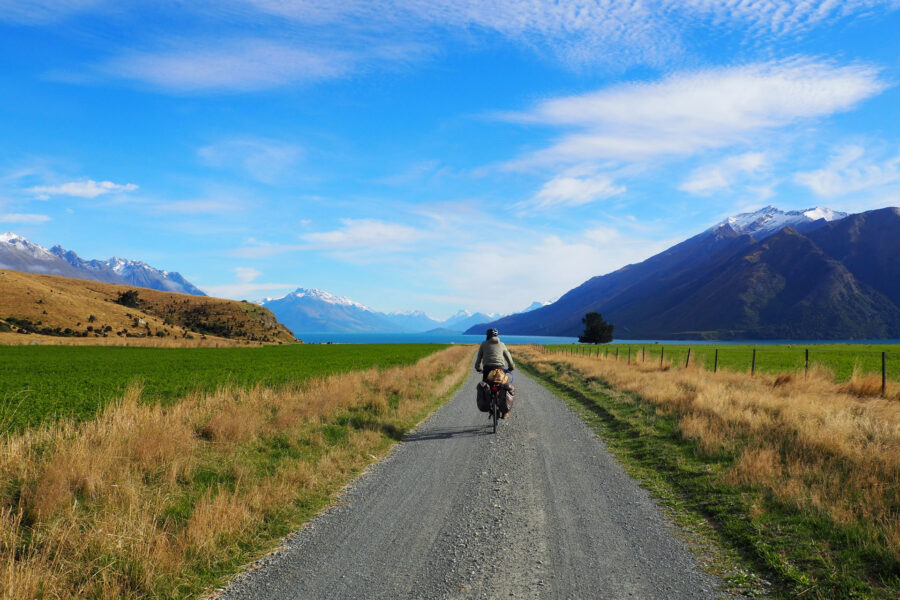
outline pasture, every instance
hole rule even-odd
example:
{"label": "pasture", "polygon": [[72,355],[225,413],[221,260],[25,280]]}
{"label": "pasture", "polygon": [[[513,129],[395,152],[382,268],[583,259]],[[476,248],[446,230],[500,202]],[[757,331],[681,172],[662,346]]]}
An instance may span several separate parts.
{"label": "pasture", "polygon": [[85,420],[94,416],[111,401],[122,397],[130,384],[141,384],[143,401],[168,404],[193,392],[209,392],[221,387],[279,386],[315,377],[377,367],[382,369],[410,364],[446,346],[434,344],[374,344],[370,345],[298,345],[249,348],[152,348],[139,347],[0,346],[0,433],[20,431],[26,428],[61,419]]}
{"label": "pasture", "polygon": [[801,372],[805,369],[806,353],[808,348],[810,367],[818,366],[830,371],[838,382],[848,381],[855,371],[860,375],[881,373],[882,351],[886,354],[887,379],[900,380],[900,345],[884,344],[777,344],[744,345],[724,344],[668,344],[646,343],[589,345],[585,344],[563,345],[547,345],[546,349],[553,352],[561,351],[612,358],[618,353],[618,358],[623,361],[654,361],[658,363],[661,359],[675,367],[684,366],[687,362],[687,353],[691,351],[690,364],[712,371],[716,365],[716,350],[718,350],[718,369],[739,372],[749,372],[752,366],[754,348],[756,352],[755,372],[777,374],[782,373]]}

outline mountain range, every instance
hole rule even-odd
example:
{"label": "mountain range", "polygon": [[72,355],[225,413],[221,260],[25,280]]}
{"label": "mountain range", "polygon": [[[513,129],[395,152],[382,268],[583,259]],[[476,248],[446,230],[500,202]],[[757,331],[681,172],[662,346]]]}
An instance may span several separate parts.
{"label": "mountain range", "polygon": [[416,333],[436,330],[462,332],[474,325],[492,320],[499,316],[478,312],[474,313],[462,310],[445,320],[434,319],[421,311],[382,313],[345,297],[336,296],[322,290],[299,288],[283,297],[263,300],[262,305],[271,310],[281,322],[298,335],[305,333]]}
{"label": "mountain range", "polygon": [[771,206],[755,212],[728,218],[707,230],[644,261],[589,280],[560,297],[556,302],[528,313],[511,315],[489,323],[506,334],[579,336],[583,329],[581,318],[588,312],[598,312],[615,327],[616,339],[884,339],[900,337],[900,208],[887,208],[851,215],[820,208],[785,213]]}
{"label": "mountain range", "polygon": [[9,269],[31,273],[57,275],[78,279],[89,280],[122,285],[130,285],[164,291],[200,295],[206,295],[178,273],[157,269],[143,262],[114,257],[104,261],[83,259],[74,252],[57,245],[47,249],[13,233],[7,232],[0,235],[0,269]]}

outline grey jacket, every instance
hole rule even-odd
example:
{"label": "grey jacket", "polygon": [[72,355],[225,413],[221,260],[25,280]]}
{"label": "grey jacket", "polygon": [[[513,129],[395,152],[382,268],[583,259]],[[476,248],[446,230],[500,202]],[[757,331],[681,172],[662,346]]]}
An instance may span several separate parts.
{"label": "grey jacket", "polygon": [[496,336],[482,342],[475,361],[475,368],[499,367],[501,368],[514,369],[514,364],[511,355],[504,344]]}

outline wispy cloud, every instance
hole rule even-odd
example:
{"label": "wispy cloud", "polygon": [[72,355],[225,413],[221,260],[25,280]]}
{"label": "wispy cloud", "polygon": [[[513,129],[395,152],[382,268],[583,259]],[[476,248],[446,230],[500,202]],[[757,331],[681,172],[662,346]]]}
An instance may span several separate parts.
{"label": "wispy cloud", "polygon": [[[555,297],[594,276],[614,270],[628,263],[639,262],[671,245],[671,240],[650,240],[609,227],[595,227],[564,237],[554,235],[527,235],[506,239],[502,245],[485,240],[475,243],[465,252],[450,254],[438,259],[432,267],[433,277],[445,281],[456,295],[467,298],[469,303],[482,309],[506,313],[537,300],[544,300]],[[501,265],[496,269],[483,269],[485,257],[490,257],[491,264]]]}
{"label": "wispy cloud", "polygon": [[354,251],[377,252],[394,251],[406,248],[424,238],[426,234],[421,230],[410,226],[369,219],[343,219],[341,228],[331,231],[305,234],[300,237],[308,243],[311,249],[343,251]]}
{"label": "wispy cloud", "polygon": [[890,185],[900,183],[900,155],[879,161],[867,157],[865,148],[858,145],[850,145],[840,148],[824,168],[812,171],[797,173],[794,178],[796,182],[809,188],[817,195],[826,198],[838,198],[861,192],[878,189]]}
{"label": "wispy cloud", "polygon": [[311,50],[263,39],[249,39],[223,44],[211,44],[207,46],[195,46],[156,52],[138,52],[122,55],[101,66],[100,70],[110,75],[138,81],[171,91],[189,92],[202,90],[223,91],[253,91],[287,84],[308,82],[334,78],[345,74],[350,70],[353,59],[349,54],[335,51]]}
{"label": "wispy cloud", "polygon": [[0,213],[0,222],[4,223],[25,224],[39,224],[47,222],[51,220],[51,217],[41,214],[2,213]]}
{"label": "wispy cloud", "polygon": [[678,189],[694,194],[704,196],[723,190],[731,188],[737,180],[748,175],[760,173],[768,164],[768,158],[764,152],[749,152],[744,154],[728,157],[716,163],[702,166],[692,171],[688,178],[678,186]]}
{"label": "wispy cloud", "polygon": [[203,162],[209,166],[236,170],[258,181],[265,183],[273,183],[292,171],[303,157],[303,149],[298,145],[272,139],[233,139],[198,148],[198,154]]}
{"label": "wispy cloud", "polygon": [[96,181],[87,179],[50,186],[34,186],[26,190],[41,199],[46,199],[57,195],[87,198],[95,198],[101,195],[130,192],[138,189],[137,184],[119,184],[108,181]]}
{"label": "wispy cloud", "polygon": [[878,68],[862,65],[837,66],[832,63],[807,59],[793,60],[675,74],[655,82],[621,84],[590,93],[545,101],[528,112],[507,114],[502,117],[514,121],[549,125],[573,130],[548,147],[511,161],[507,168],[576,164],[594,160],[640,161],[665,156],[687,156],[706,149],[726,147],[750,139],[754,134],[851,109],[860,102],[885,90],[888,84],[880,79]]}
{"label": "wispy cloud", "polygon": [[582,205],[619,195],[626,191],[626,187],[615,183],[612,179],[605,175],[579,169],[574,169],[557,176],[546,182],[533,198],[517,205],[521,208],[529,208],[542,209],[568,205],[573,206]]}

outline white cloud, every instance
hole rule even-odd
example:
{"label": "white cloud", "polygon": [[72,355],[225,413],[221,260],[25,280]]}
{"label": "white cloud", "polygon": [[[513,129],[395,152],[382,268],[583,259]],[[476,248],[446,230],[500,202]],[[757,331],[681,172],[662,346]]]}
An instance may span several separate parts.
{"label": "white cloud", "polygon": [[729,157],[717,163],[703,166],[694,170],[686,180],[679,185],[677,189],[698,195],[708,195],[714,192],[729,188],[739,179],[747,175],[759,174],[768,164],[767,154],[760,152],[750,152],[739,155]]}
{"label": "white cloud", "polygon": [[344,219],[342,228],[332,231],[303,234],[300,238],[309,243],[311,249],[336,250],[348,250],[372,252],[394,251],[409,247],[413,243],[420,241],[426,235],[419,229],[404,225],[368,219]]}
{"label": "white cloud", "polygon": [[2,213],[0,213],[0,222],[5,223],[28,224],[40,224],[51,220],[51,217],[41,214]]}
{"label": "white cloud", "polygon": [[200,90],[245,91],[264,89],[292,83],[307,82],[335,78],[346,74],[351,68],[352,56],[343,52],[314,51],[262,39],[251,39],[206,47],[181,48],[169,51],[133,53],[121,56],[102,66],[100,70],[122,78],[136,80],[169,90],[190,92]]}
{"label": "white cloud", "polygon": [[824,168],[814,171],[797,173],[793,179],[798,183],[808,187],[819,196],[827,198],[836,198],[900,183],[900,155],[879,162],[866,158],[864,148],[857,145],[849,145],[840,149]]}
{"label": "white cloud", "polygon": [[300,146],[276,140],[260,139],[234,139],[199,148],[198,153],[205,164],[219,168],[226,168],[238,170],[263,183],[273,183],[291,171],[303,157],[303,151]]}
{"label": "white cloud", "polygon": [[103,74],[139,82],[173,92],[243,92],[263,90],[289,85],[310,83],[343,77],[373,64],[388,64],[418,61],[429,54],[421,44],[411,43],[389,44],[372,43],[361,49],[353,48],[303,47],[293,44],[261,38],[202,43],[194,42],[169,49],[127,53],[96,67]]}
{"label": "white cloud", "polygon": [[254,299],[263,296],[281,296],[297,288],[297,284],[275,283],[252,283],[238,282],[227,284],[202,286],[202,290],[211,296],[215,297],[235,299]]}
{"label": "white cloud", "polygon": [[256,269],[249,267],[236,267],[234,270],[236,275],[236,279],[240,282],[246,284],[250,283],[257,279],[262,273]]}
{"label": "white cloud", "polygon": [[[446,256],[437,260],[433,267],[433,277],[445,280],[455,295],[467,298],[468,303],[486,310],[508,313],[537,300],[557,297],[592,277],[610,272],[629,263],[638,262],[671,246],[673,241],[652,241],[627,235],[616,229],[608,227],[597,227],[563,238],[555,235],[506,237],[501,245],[490,241],[477,242],[466,252]],[[487,258],[498,268],[482,268]]]}
{"label": "white cloud", "polygon": [[52,196],[60,195],[87,198],[94,198],[106,194],[130,192],[139,189],[136,184],[117,184],[110,181],[96,181],[87,179],[54,186],[37,186],[29,188],[25,191],[35,194],[39,199],[47,199]]}
{"label": "white cloud", "polygon": [[625,186],[616,184],[607,176],[600,174],[585,173],[580,169],[558,175],[546,183],[531,200],[521,203],[521,207],[533,207],[538,209],[549,208],[567,205],[582,205],[621,194],[626,191]]}
{"label": "white cloud", "polygon": [[599,159],[629,161],[639,161],[668,155],[685,156],[707,149],[725,147],[749,140],[755,134],[810,119],[824,117],[850,109],[860,102],[883,91],[887,86],[875,68],[861,65],[837,66],[830,63],[805,59],[775,62],[675,74],[656,82],[617,85],[591,93],[548,100],[526,113],[504,115],[509,120],[557,126],[577,131],[565,135],[550,146],[510,162],[509,168],[579,163]]}

